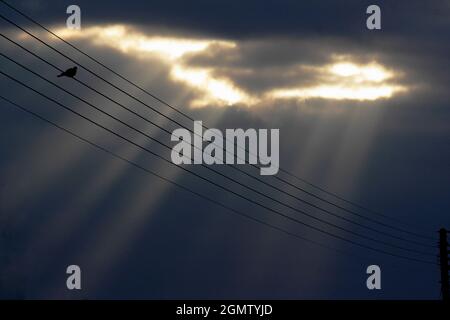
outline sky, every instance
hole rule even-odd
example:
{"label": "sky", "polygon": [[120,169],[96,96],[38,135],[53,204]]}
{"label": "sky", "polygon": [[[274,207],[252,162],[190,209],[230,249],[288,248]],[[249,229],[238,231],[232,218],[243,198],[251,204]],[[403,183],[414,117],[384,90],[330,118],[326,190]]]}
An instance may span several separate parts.
{"label": "sky", "polygon": [[[66,28],[66,9],[73,1],[22,0],[12,4],[92,56],[209,128],[280,129],[280,167],[296,176],[347,199],[391,218],[385,219],[339,200],[279,171],[276,176],[292,185],[268,176],[257,178],[346,218],[408,239],[423,240],[364,220],[293,188],[292,184],[353,211],[393,225],[429,235],[434,246],[439,228],[450,227],[450,150],[449,67],[450,1],[171,1],[76,1],[81,10],[81,31]],[[439,267],[408,261],[354,245],[302,226],[203,181],[109,133],[0,75],[1,95],[114,152],[188,188],[267,223],[332,248],[321,247],[243,217],[145,173],[2,101],[0,123],[0,255],[0,298],[28,299],[439,299]],[[306,217],[247,189],[247,185],[291,206],[365,236],[416,249],[424,249],[368,230],[319,211],[223,165],[214,169],[243,183],[243,187],[198,165],[187,168],[261,204],[332,233],[372,247],[416,258],[424,257],[363,239]],[[56,77],[60,72],[2,38],[0,52],[151,136],[173,146],[169,135],[71,79]],[[29,73],[4,57],[0,57],[0,70],[170,160],[170,151]],[[192,130],[193,122],[101,67],[0,3],[0,13],[95,73]],[[76,78],[170,131],[180,127],[79,67]],[[0,32],[65,71],[75,64],[1,19]],[[78,264],[82,271],[82,290],[69,291],[66,287],[67,265]],[[381,266],[382,290],[366,289],[366,267],[373,264]],[[381,30],[366,29],[366,7],[376,3],[381,9]],[[247,164],[238,168],[255,174]]]}

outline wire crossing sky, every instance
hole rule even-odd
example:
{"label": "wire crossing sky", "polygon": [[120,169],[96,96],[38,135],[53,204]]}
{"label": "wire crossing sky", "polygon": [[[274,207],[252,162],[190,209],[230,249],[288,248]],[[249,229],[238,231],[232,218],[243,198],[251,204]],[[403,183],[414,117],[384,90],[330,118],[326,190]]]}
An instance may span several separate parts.
{"label": "wire crossing sky", "polygon": [[[303,200],[292,195],[288,193],[287,194],[300,201],[329,214],[344,220],[373,231],[377,233],[387,235],[391,237],[406,241],[411,243],[416,244],[427,247],[434,247],[436,246],[425,244],[411,240],[409,240],[369,227],[346,218],[331,212],[315,205],[310,202]],[[99,93],[103,96],[134,114],[136,115],[169,134],[170,132],[145,118],[119,103],[115,101],[101,93]],[[258,191],[253,188],[247,186],[243,186],[253,191],[279,203],[284,205],[283,203]],[[170,146],[167,145],[162,142],[151,137],[141,131],[138,130],[138,132],[144,135],[152,140],[157,142],[170,150]],[[215,170],[208,167],[205,168],[228,179],[239,184],[239,182],[226,176]],[[62,70],[51,64],[46,61],[37,55],[33,54],[33,55],[42,60],[53,67],[58,71],[62,71]],[[305,214],[311,217],[311,215],[292,207],[287,205],[287,207],[292,209],[300,213]],[[87,85],[77,79],[74,80],[93,90],[98,93],[98,91]],[[232,168],[249,176],[247,173],[234,167],[230,167]],[[280,188],[275,187],[271,186],[277,190],[284,193]],[[258,181],[267,184],[263,181],[259,179],[255,178]],[[7,57],[2,54],[2,56],[12,61],[14,61]],[[27,52],[32,53],[28,49]],[[366,236],[362,236],[363,238],[367,238]],[[8,38],[3,35],[1,36]],[[320,219],[319,221],[324,221]]]}
{"label": "wire crossing sky", "polygon": [[[270,199],[284,205],[289,208],[306,215],[319,221],[335,227],[342,230],[346,231],[351,234],[356,235],[362,238],[368,239],[391,247],[397,248],[408,251],[425,255],[429,255],[434,256],[431,252],[430,254],[415,250],[406,248],[375,239],[356,233],[344,228],[335,225],[306,213],[293,207],[286,205],[279,201],[271,197],[266,196]],[[291,219],[294,221],[299,222],[298,220],[290,218],[291,217],[262,205],[256,202],[245,197],[245,199],[266,209],[270,211],[281,215],[286,218]],[[82,101],[89,104],[91,106],[104,113],[101,109],[95,106],[76,96],[74,96]],[[196,174],[191,171],[181,167],[182,169],[195,175],[203,179],[204,178]],[[236,195],[242,197],[242,196],[230,190],[231,189],[220,187],[225,190],[231,192]],[[151,153],[157,156],[164,160],[170,164],[172,163],[164,158],[152,152]],[[346,239],[341,237],[337,237],[340,239],[354,244],[355,242]],[[149,138],[155,140],[146,134],[139,130],[134,129]],[[249,189],[265,196],[265,195],[256,190],[252,188],[247,187]],[[120,120],[113,116],[113,118],[130,127],[129,125]],[[313,229],[321,232],[325,232],[324,231],[315,227]],[[56,85],[60,89],[64,90],[65,92],[70,94],[71,93]],[[206,167],[216,173],[219,173],[213,169]],[[3,54],[1,55],[7,58],[12,61],[12,60]],[[43,79],[55,85],[54,83],[47,80],[41,77]],[[32,72],[28,67],[27,70]],[[36,75],[40,77],[38,74],[33,72]],[[146,147],[144,150],[149,151]],[[168,146],[163,144],[165,146],[170,149]],[[211,182],[211,179],[206,181]],[[61,72],[63,70],[57,69]],[[156,142],[161,143],[160,140]],[[233,181],[238,183],[235,179]],[[213,184],[217,186],[216,182]],[[17,64],[23,67],[23,65]],[[221,175],[227,178],[227,176]],[[138,146],[142,148],[141,146],[137,145]],[[308,225],[306,226],[312,227]]]}
{"label": "wire crossing sky", "polygon": [[[60,54],[64,57],[68,59],[72,62],[80,66],[94,76],[110,85],[114,88],[125,94],[136,101],[142,104],[178,125],[182,126],[181,127],[192,131],[178,122],[168,117],[164,114],[135,97],[136,96],[131,95],[97,74],[90,69],[84,66],[77,61],[69,57],[63,53],[39,38],[29,32],[25,29],[16,24],[2,15],[0,16],[4,19],[20,29],[29,35],[49,48]],[[405,233],[423,238],[433,239],[432,237],[424,235],[409,231],[404,228],[401,228],[369,218],[350,210],[345,208],[330,201],[326,200],[291,183],[287,181],[276,176],[274,178],[285,183],[290,186],[313,197],[332,205],[337,208],[341,209],[345,211],[381,225],[386,226],[395,230],[405,232]],[[48,32],[62,40],[66,43],[69,43],[64,40],[34,20],[25,15],[25,17],[41,27]],[[255,168],[258,169],[256,165],[251,165]],[[98,63],[96,59],[93,60]],[[57,70],[62,71],[61,68]],[[169,104],[162,102],[166,105]],[[72,44],[71,47],[75,47]],[[169,106],[173,108],[175,107]],[[246,173],[242,171],[244,174]],[[98,91],[95,92],[99,93]],[[137,116],[141,117],[140,115]]]}

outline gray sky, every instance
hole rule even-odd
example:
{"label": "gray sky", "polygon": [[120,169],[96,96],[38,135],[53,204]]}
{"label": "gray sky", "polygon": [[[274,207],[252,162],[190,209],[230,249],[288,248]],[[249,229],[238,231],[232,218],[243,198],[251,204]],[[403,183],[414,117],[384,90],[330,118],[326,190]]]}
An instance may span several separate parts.
{"label": "gray sky", "polygon": [[[378,1],[382,11],[382,31],[366,30],[366,1],[243,1],[127,1],[77,1],[82,10],[82,31],[75,32],[65,29],[65,9],[71,2],[26,0],[16,6],[101,61],[208,126],[219,128],[280,128],[281,167],[317,185],[397,219],[401,219],[432,235],[442,226],[449,226],[449,119],[449,1]],[[0,94],[166,177],[239,210],[290,231],[369,259],[353,258],[309,244],[236,215],[148,175],[2,102],[1,109],[0,208],[4,258],[0,264],[2,280],[1,297],[54,298],[390,298],[438,298],[438,270],[433,266],[423,266],[364,250],[288,221],[191,176],[97,128],[0,75]],[[1,38],[1,52],[170,145],[170,137],[70,79],[56,79],[58,72]],[[0,69],[126,136],[169,158],[169,151],[117,123],[0,57]],[[0,13],[16,21],[78,61],[190,128],[192,123],[89,61],[0,5]],[[76,77],[172,131],[178,127],[80,69]],[[1,32],[65,70],[74,64],[2,21]],[[267,188],[223,165],[215,169],[321,218],[323,213]],[[196,166],[192,170],[272,208],[296,217],[296,213]],[[65,290],[65,268],[70,264],[79,264],[83,270],[84,288],[79,294]],[[371,263],[382,266],[383,290],[370,293],[365,286],[365,268]],[[263,179],[349,218],[347,213],[319,202],[269,178]],[[327,216],[327,220],[359,233],[366,230]],[[321,224],[325,230],[354,239],[351,235]],[[319,225],[309,218],[298,217],[308,223]],[[281,179],[293,180],[280,172]],[[377,245],[357,238],[358,242]],[[294,182],[311,191],[307,185]]]}

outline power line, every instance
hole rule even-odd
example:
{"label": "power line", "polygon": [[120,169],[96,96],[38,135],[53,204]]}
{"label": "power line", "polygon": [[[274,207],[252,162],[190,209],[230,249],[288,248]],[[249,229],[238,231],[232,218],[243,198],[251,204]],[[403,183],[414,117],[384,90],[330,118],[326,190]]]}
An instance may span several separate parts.
{"label": "power line", "polygon": [[[177,121],[169,117],[132,95],[118,87],[81,64],[75,60],[69,57],[44,41],[29,32],[12,21],[1,15],[0,16],[5,20],[14,25],[35,39],[74,63],[79,65],[91,74],[105,82],[126,95],[142,104],[167,119],[192,132],[191,130],[187,128]],[[413,232],[385,223],[379,221],[358,213],[336,204],[328,200],[324,199],[285,180],[275,176],[274,178],[300,191],[335,207],[357,216],[364,219],[391,229],[419,237],[434,240],[434,238]],[[83,52],[36,21],[5,2],[6,1],[0,0],[9,7],[45,30],[83,54],[87,56],[107,69],[156,99],[166,105],[180,112],[186,116],[185,114],[174,107],[153,95],[125,78],[101,63],[89,55]],[[251,164],[252,167],[259,169],[256,165]],[[189,119],[194,120],[188,116]]]}
{"label": "power line", "polygon": [[[240,182],[208,166],[202,164],[203,167],[235,183],[286,207],[310,218],[358,237],[401,250],[412,252],[423,255],[434,256],[434,254],[404,247],[381,240],[353,231],[317,217],[304,211],[291,206],[280,201]],[[29,68],[19,63],[0,52],[0,55],[38,77],[77,99],[99,111],[131,129],[139,133],[165,147],[171,151],[171,147],[160,141],[150,136],[141,130],[137,129],[125,122],[85,100],[40,75]],[[212,181],[201,176],[188,169],[176,165],[158,154],[151,152],[154,155],[174,166],[178,167],[190,173],[211,183]],[[239,194],[240,197],[255,204],[260,205],[259,203],[247,197],[245,197]],[[227,191],[231,191],[232,190],[221,186],[220,187]],[[232,192],[236,195],[239,193]],[[144,149],[148,151],[146,147]]]}
{"label": "power line", "polygon": [[358,258],[366,260],[369,258],[357,255],[338,248],[332,247],[322,243],[302,236],[254,217],[237,210],[209,197],[188,188],[170,179],[164,177],[140,165],[133,161],[119,155],[93,142],[70,130],[63,127],[52,121],[5,97],[0,94],[0,98],[21,110],[45,122],[50,124],[84,142],[126,163],[135,167],[176,187],[223,208],[245,218],[256,222],[265,226],[301,240],[319,246],[328,250],[335,251],[341,254],[354,258]]}
{"label": "power line", "polygon": [[[279,215],[289,220],[294,221],[306,227],[348,243],[373,251],[401,259],[418,262],[420,263],[436,265],[436,263],[431,261],[419,259],[407,256],[401,255],[373,247],[350,240],[340,236],[310,225],[289,216],[283,214],[259,204],[258,205]],[[30,90],[52,102],[77,115],[91,123],[101,128],[122,139],[139,148],[144,149],[142,146],[117,133],[94,121],[48,96],[29,86],[23,82],[0,70],[0,74],[4,75],[4,76]],[[227,189],[225,187],[219,186],[223,189]],[[150,149],[148,152],[153,153]],[[234,209],[229,209],[234,212]],[[179,167],[183,169],[185,168]],[[233,191],[229,191],[233,193]]]}
{"label": "power line", "polygon": [[402,255],[377,248],[364,244],[358,242],[322,229],[304,222],[266,206],[246,197],[217,183],[177,165],[173,164],[172,162],[157,154],[147,148],[142,146],[112,130],[85,116],[50,97],[42,93],[21,81],[6,73],[0,70],[0,73],[15,82],[34,92],[52,102],[77,115],[95,125],[114,135],[147,152],[185,171],[190,173],[199,178],[210,183],[219,188],[235,195],[251,203],[263,208],[287,219],[326,235],[333,237],[340,240],[375,252],[381,253],[403,259],[425,263],[433,263],[433,262]]}
{"label": "power line", "polygon": [[[310,206],[320,210],[328,214],[361,227],[383,235],[422,246],[427,247],[435,248],[435,246],[407,239],[385,232],[379,230],[354,221],[345,217],[341,216],[307,201],[297,197],[280,189],[279,188],[243,171],[238,168],[231,166],[234,169],[266,185],[267,185],[284,194],[292,197]],[[102,93],[76,78],[74,80],[97,93],[147,122],[157,127],[171,136],[171,132],[139,114],[128,108],[122,104]],[[49,65],[61,73],[63,70],[40,56],[29,50],[10,38],[0,33],[0,36],[9,41],[40,60]],[[253,191],[296,211],[297,209],[287,205],[252,188],[246,185],[243,185],[239,182],[212,169],[207,166],[204,167],[220,175]],[[1,54],[2,56],[16,64],[42,78],[41,76],[37,74],[3,54]],[[157,142],[170,150],[170,147],[158,141]],[[150,139],[155,140],[154,138],[149,137]],[[54,83],[50,82],[51,84],[55,85]],[[139,129],[138,132],[142,133]],[[364,236],[362,237],[366,238],[368,237]],[[374,238],[370,238],[371,241]],[[303,210],[301,213],[304,214]]]}

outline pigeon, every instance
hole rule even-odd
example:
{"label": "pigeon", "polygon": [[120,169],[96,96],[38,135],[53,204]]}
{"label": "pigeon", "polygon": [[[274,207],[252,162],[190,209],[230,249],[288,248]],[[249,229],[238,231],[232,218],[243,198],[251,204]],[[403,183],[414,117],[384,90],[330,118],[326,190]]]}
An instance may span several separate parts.
{"label": "pigeon", "polygon": [[67,70],[63,72],[59,75],[57,76],[59,77],[68,76],[66,77],[72,78],[76,75],[77,71],[77,67],[75,65],[75,67],[67,69]]}

